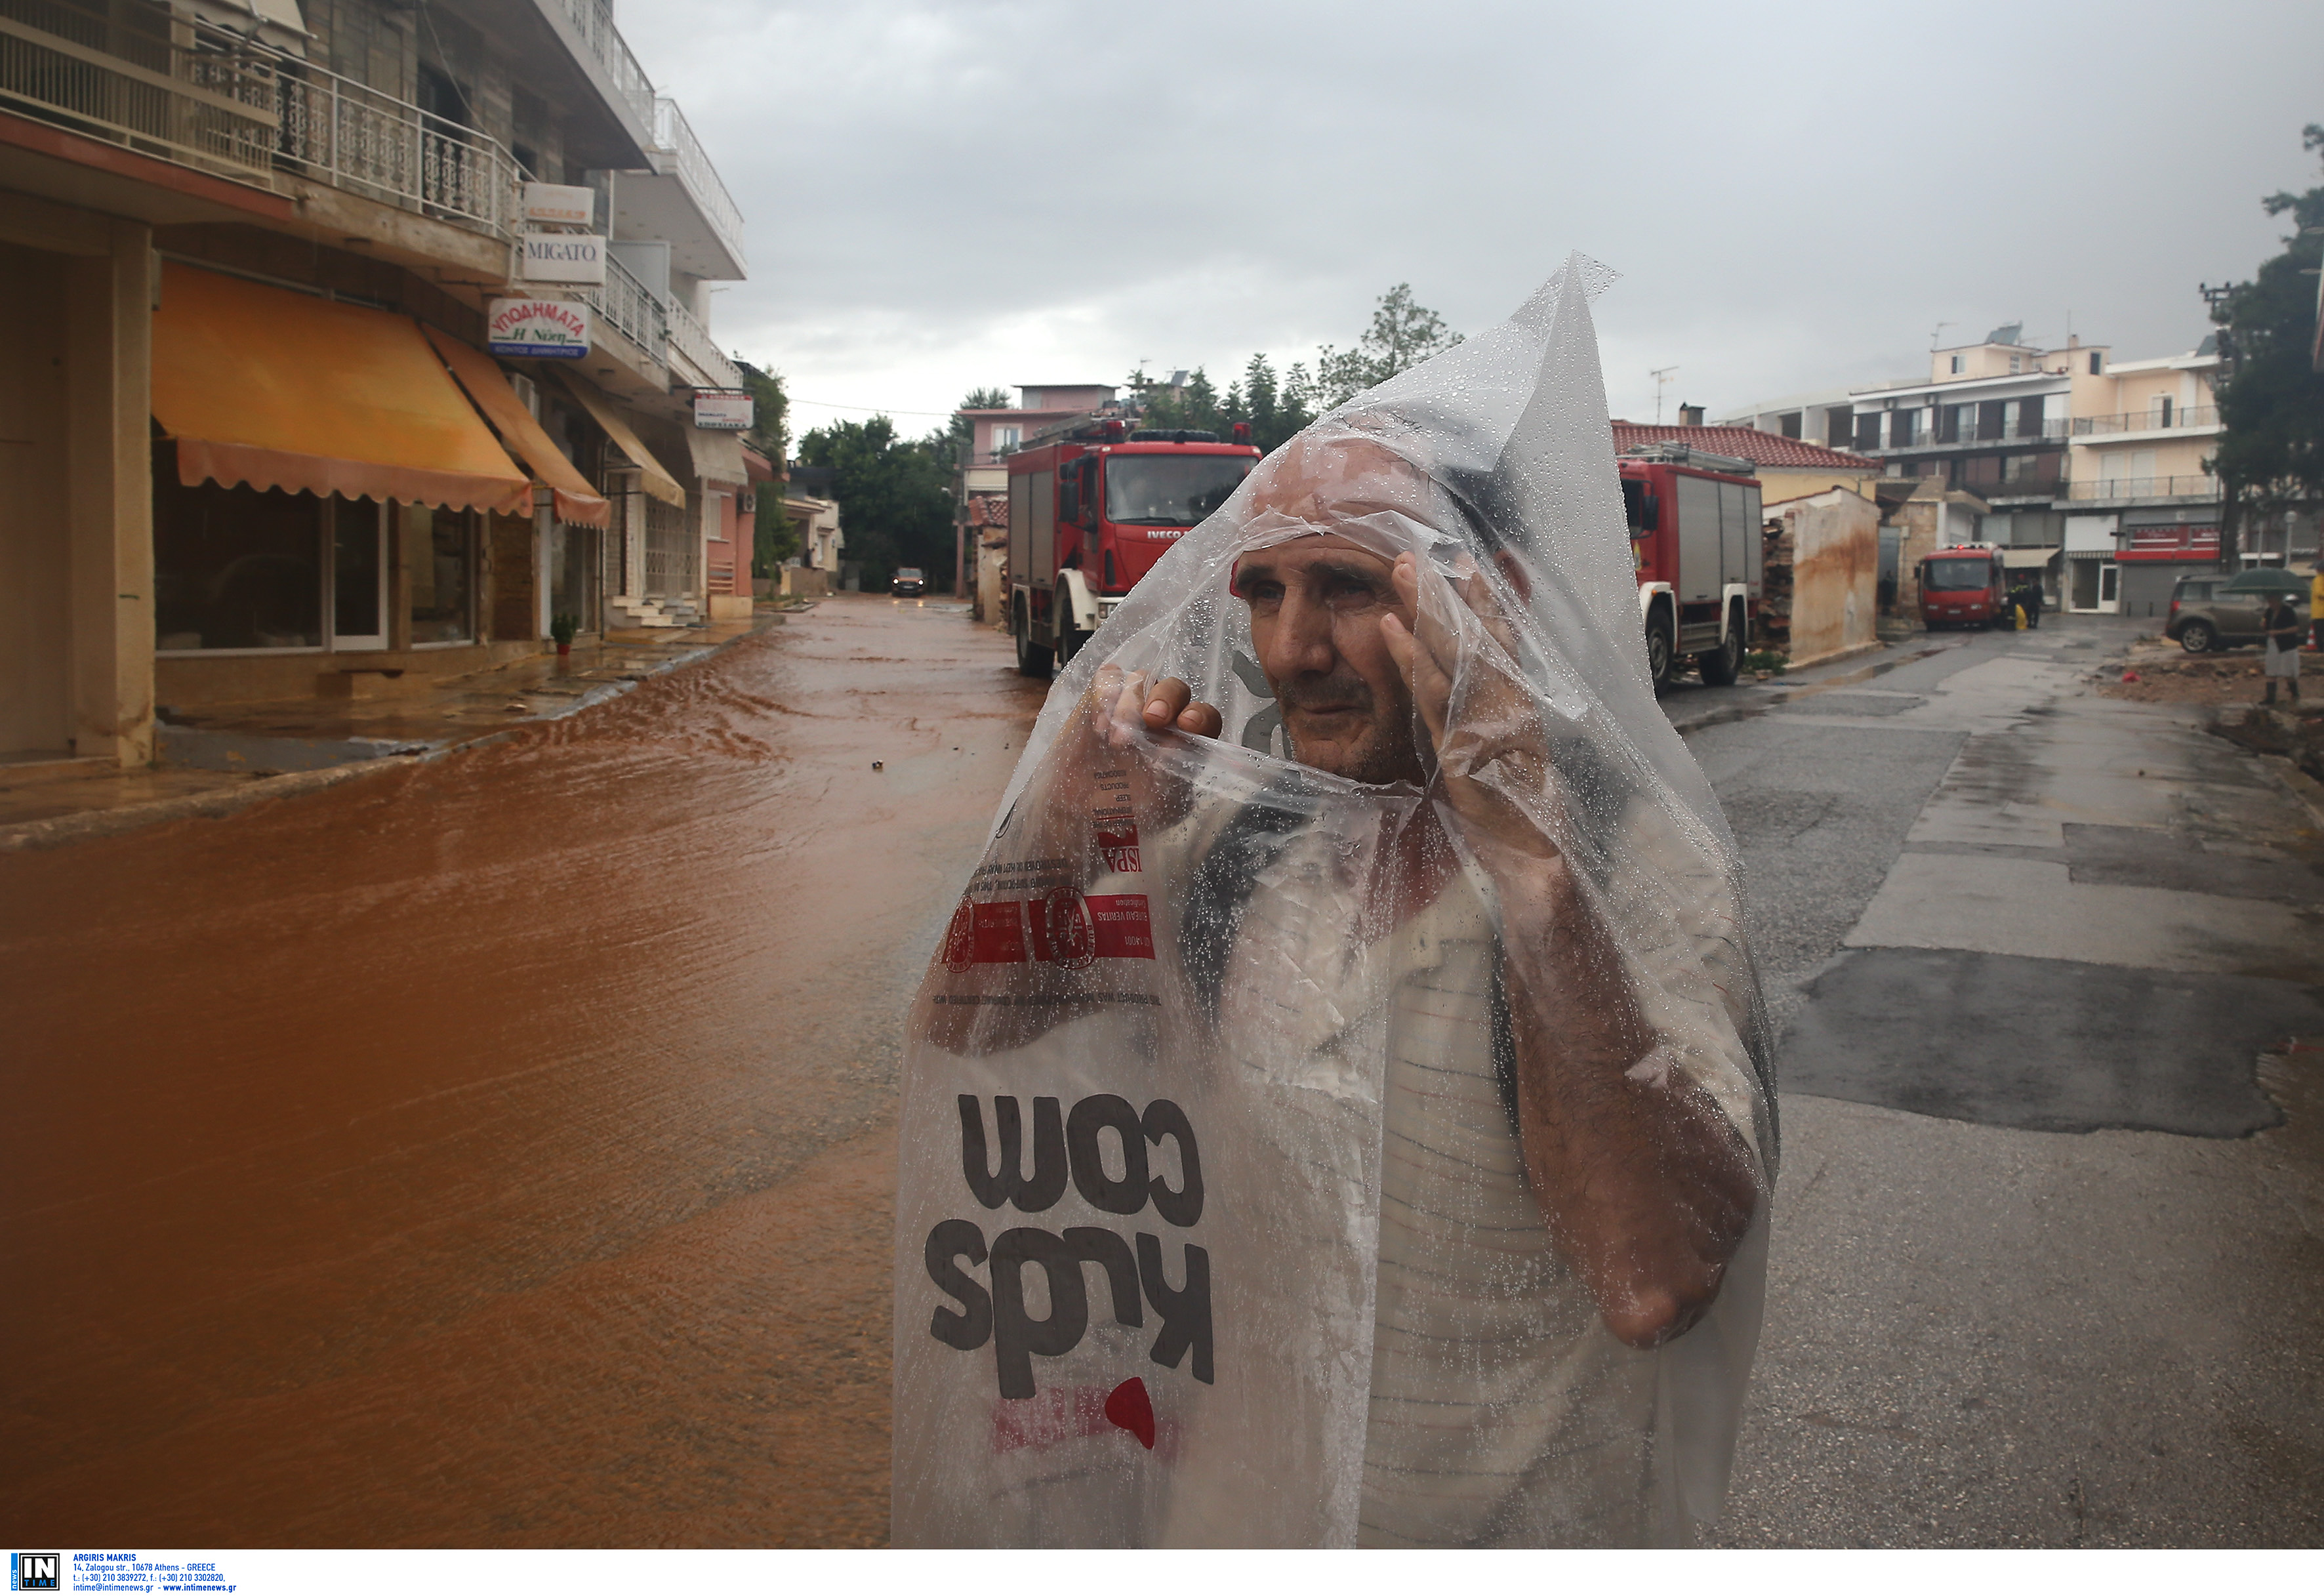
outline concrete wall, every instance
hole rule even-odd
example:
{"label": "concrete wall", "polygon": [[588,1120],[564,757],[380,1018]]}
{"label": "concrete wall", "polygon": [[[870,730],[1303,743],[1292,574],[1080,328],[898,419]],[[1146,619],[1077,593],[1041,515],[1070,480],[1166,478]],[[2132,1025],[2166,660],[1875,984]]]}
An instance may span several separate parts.
{"label": "concrete wall", "polygon": [[1778,516],[1790,544],[1793,571],[1790,650],[1793,664],[1801,666],[1875,642],[1880,519],[1877,504],[1849,489],[1840,488],[1784,504]]}
{"label": "concrete wall", "polygon": [[0,274],[6,278],[0,336],[0,524],[7,543],[0,557],[0,751],[109,759],[125,766],[150,762],[153,743],[150,414],[151,230],[143,225],[18,193],[0,203]]}
{"label": "concrete wall", "polygon": [[1803,469],[1762,466],[1758,474],[1762,487],[1762,508],[1823,494],[1837,487],[1869,497],[1869,483],[1882,475],[1878,467],[1852,470],[1827,468]]}

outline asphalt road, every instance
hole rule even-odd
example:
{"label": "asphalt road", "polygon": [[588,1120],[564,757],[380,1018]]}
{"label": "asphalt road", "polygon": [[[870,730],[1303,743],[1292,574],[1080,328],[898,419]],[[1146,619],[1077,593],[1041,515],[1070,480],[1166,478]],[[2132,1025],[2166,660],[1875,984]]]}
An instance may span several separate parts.
{"label": "asphalt road", "polygon": [[2092,697],[2082,673],[2136,634],[2131,623],[2054,616],[2034,633],[1931,637],[1767,687],[1674,692],[1665,703],[1715,782],[1745,857],[1762,980],[1779,1028],[1784,1133],[1767,1324],[1722,1538],[1732,1545],[2313,1545],[2324,1528],[2324,956],[2315,938],[2324,896],[2311,819],[2256,760],[2200,732],[2197,712]]}
{"label": "asphalt road", "polygon": [[[1006,641],[943,607],[850,597],[585,716],[289,801],[0,860],[0,970],[17,1047],[1,1066],[20,1135],[0,1174],[0,1258],[27,1287],[0,1325],[7,1521],[60,1542],[285,1545],[867,1544],[885,1535],[894,1071],[902,1009],[1040,698],[1010,669]],[[2036,634],[1930,639],[1766,686],[1676,689],[1665,700],[1720,789],[1748,863],[1751,923],[1787,1081],[1768,1321],[1724,1533],[1733,1545],[2312,1544],[2323,1529],[2324,1017],[2316,1013],[2318,883],[2301,812],[2255,762],[2171,709],[2089,697],[2078,679],[2133,628],[2055,618]]]}

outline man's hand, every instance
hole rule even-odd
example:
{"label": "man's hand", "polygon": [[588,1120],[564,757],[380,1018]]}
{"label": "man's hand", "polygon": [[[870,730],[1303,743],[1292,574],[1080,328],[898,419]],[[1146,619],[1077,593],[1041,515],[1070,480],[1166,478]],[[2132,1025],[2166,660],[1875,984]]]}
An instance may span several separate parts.
{"label": "man's hand", "polygon": [[[1193,700],[1190,685],[1176,678],[1165,678],[1154,686],[1139,712],[1144,726],[1155,733],[1172,728],[1197,737],[1216,738],[1222,731],[1222,717],[1218,708]],[[1142,685],[1143,677],[1133,672],[1132,679]]]}
{"label": "man's hand", "polygon": [[1417,564],[1409,553],[1397,559],[1392,577],[1415,624],[1388,616],[1383,630],[1438,757],[1437,786],[1500,896],[1507,986],[1516,1048],[1519,1136],[1531,1186],[1556,1246],[1589,1287],[1610,1332],[1632,1347],[1655,1347],[1691,1327],[1717,1298],[1728,1262],[1750,1226],[1761,1198],[1754,1162],[1714,1100],[1679,1072],[1646,1064],[1660,1040],[1646,1020],[1619,946],[1574,878],[1550,829],[1561,823],[1554,776],[1533,692],[1513,672],[1517,641],[1481,572],[1452,584],[1455,595],[1500,651],[1469,646],[1463,682],[1461,616],[1434,616],[1421,600]]}
{"label": "man's hand", "polygon": [[[1388,650],[1403,675],[1436,754],[1440,790],[1457,816],[1489,840],[1517,855],[1537,861],[1554,859],[1558,849],[1535,816],[1513,802],[1513,794],[1546,795],[1552,772],[1533,695],[1524,683],[1482,650],[1471,650],[1470,676],[1456,722],[1452,704],[1462,646],[1458,619],[1440,618],[1421,602],[1417,562],[1410,553],[1398,556],[1391,571],[1398,598],[1416,618],[1411,627],[1392,613],[1381,622]],[[1453,592],[1509,661],[1519,650],[1514,630],[1496,602],[1482,571],[1452,583]]]}

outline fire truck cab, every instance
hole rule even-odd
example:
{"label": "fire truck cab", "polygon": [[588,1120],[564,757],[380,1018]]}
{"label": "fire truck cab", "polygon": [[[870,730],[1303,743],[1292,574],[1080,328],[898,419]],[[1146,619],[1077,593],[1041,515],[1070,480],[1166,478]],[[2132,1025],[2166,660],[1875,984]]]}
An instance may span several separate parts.
{"label": "fire truck cab", "polygon": [[1185,532],[1222,505],[1261,457],[1240,425],[1236,441],[1222,443],[1209,430],[1128,430],[1121,420],[1090,418],[1036,438],[1009,456],[1009,618],[1021,674],[1046,678],[1055,663],[1066,663],[1134,586]]}
{"label": "fire truck cab", "polygon": [[1931,631],[1948,625],[1989,627],[2015,624],[2008,575],[2003,555],[1997,544],[1979,543],[1942,547],[1923,558],[1919,567],[1919,606],[1924,626]]}
{"label": "fire truck cab", "polygon": [[1761,491],[1753,462],[1674,445],[1653,445],[1618,457],[1651,677],[1657,689],[1668,683],[1691,655],[1707,686],[1726,686],[1737,679],[1762,597],[1763,557]]}

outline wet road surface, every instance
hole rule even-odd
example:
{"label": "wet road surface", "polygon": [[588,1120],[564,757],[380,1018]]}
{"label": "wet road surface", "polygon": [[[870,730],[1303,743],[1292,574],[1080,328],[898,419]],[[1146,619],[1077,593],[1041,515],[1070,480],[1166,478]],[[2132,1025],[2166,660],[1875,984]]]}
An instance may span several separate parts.
{"label": "wet road surface", "polygon": [[595,710],[484,747],[230,815],[0,859],[0,991],[10,1021],[3,1082],[13,1130],[0,1180],[0,1257],[17,1288],[0,1326],[0,1492],[10,1523],[59,1543],[220,1545],[852,1545],[885,1539],[893,1074],[901,1010],[1042,697],[1012,672],[1007,641],[948,608],[847,596]]}

